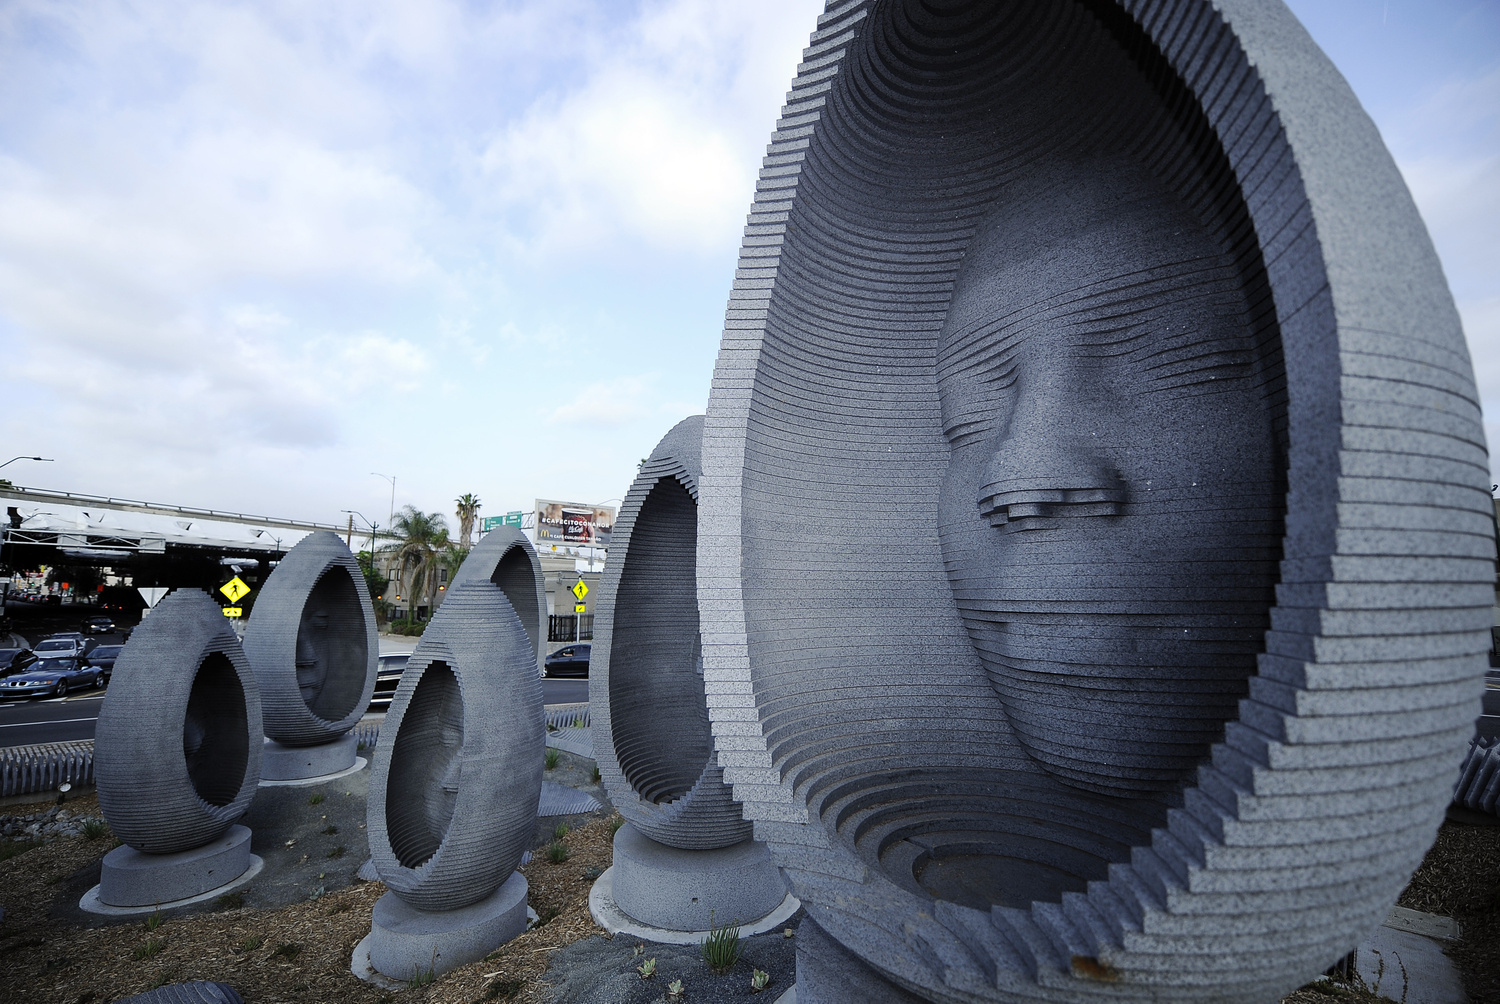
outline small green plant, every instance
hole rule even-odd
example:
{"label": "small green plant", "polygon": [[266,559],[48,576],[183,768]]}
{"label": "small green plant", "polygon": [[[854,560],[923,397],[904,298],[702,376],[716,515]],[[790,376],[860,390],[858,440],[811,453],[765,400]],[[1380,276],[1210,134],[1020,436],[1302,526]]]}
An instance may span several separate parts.
{"label": "small green plant", "polygon": [[573,723],[573,728],[582,728],[587,726],[582,716],[575,716]]}
{"label": "small green plant", "polygon": [[148,938],[145,943],[134,951],[134,956],[135,960],[140,961],[155,956],[165,947],[166,939]]}
{"label": "small green plant", "polygon": [[216,898],[215,904],[220,910],[237,909],[243,907],[244,903],[243,893],[238,891],[227,893]]}
{"label": "small green plant", "polygon": [[770,981],[770,975],[766,972],[753,967],[752,973],[751,984],[752,991],[757,993],[765,989]]}
{"label": "small green plant", "polygon": [[110,830],[107,824],[103,819],[95,817],[87,819],[83,822],[81,829],[83,835],[90,840],[95,840],[105,835]]}
{"label": "small green plant", "polygon": [[321,831],[324,835],[335,835],[340,831],[336,825],[329,825]]}
{"label": "small green plant", "polygon": [[709,935],[700,943],[701,955],[712,971],[717,974],[728,972],[738,961],[742,946],[739,923],[734,923],[721,926],[715,924],[711,912],[711,923]]}
{"label": "small green plant", "polygon": [[556,767],[560,760],[560,751],[555,748],[547,748],[545,755],[545,765],[546,769],[552,769]]}
{"label": "small green plant", "polygon": [[[312,890],[308,897],[309,901],[314,901],[323,897],[326,893],[326,888],[321,885]],[[322,877],[321,872],[319,877]]]}
{"label": "small green plant", "polygon": [[679,997],[683,996],[685,992],[681,979],[675,979],[669,985],[667,991],[667,995],[673,997]]}
{"label": "small green plant", "polygon": [[344,901],[331,906],[326,912],[330,916],[349,911],[352,905]]}
{"label": "small green plant", "polygon": [[554,829],[554,838],[560,840],[567,836],[572,831],[566,822],[559,822]]}
{"label": "small green plant", "polygon": [[243,951],[248,952],[258,950],[264,943],[264,938],[259,936],[252,936],[246,938],[240,942],[238,947]]}
{"label": "small green plant", "polygon": [[273,955],[285,958],[290,962],[294,961],[302,950],[302,945],[295,943],[282,943],[274,950]]}
{"label": "small green plant", "polygon": [[363,752],[368,748],[366,743],[362,740],[357,743],[356,752]]}
{"label": "small green plant", "polygon": [[309,805],[315,806],[321,804],[324,800],[324,793],[316,793],[309,798]]}
{"label": "small green plant", "polygon": [[656,959],[652,957],[636,967],[642,978],[647,979],[654,977],[656,973]]}
{"label": "small green plant", "polygon": [[344,856],[347,850],[346,846],[341,844],[335,847],[328,852],[328,857],[334,859],[340,858]]}
{"label": "small green plant", "polygon": [[550,863],[559,864],[566,862],[570,856],[570,851],[566,844],[561,841],[554,841],[548,845],[546,853],[547,859]]}
{"label": "small green plant", "polygon": [[165,922],[158,909],[149,916],[144,923],[145,929],[149,932],[153,932],[162,927]]}
{"label": "small green plant", "polygon": [[638,942],[633,948],[632,952],[633,956],[638,957],[644,955],[645,949],[644,943]]}
{"label": "small green plant", "polygon": [[601,775],[597,766],[592,769],[592,779],[593,783],[597,784],[601,782]]}
{"label": "small green plant", "polygon": [[412,977],[408,982],[408,986],[415,988],[429,985],[435,981],[435,968],[431,967],[425,972],[415,968]]}
{"label": "small green plant", "polygon": [[617,833],[620,828],[624,825],[625,821],[623,817],[617,815],[610,820],[610,831],[612,836]]}
{"label": "small green plant", "polygon": [[795,930],[789,927],[784,929],[782,933],[784,938],[789,939],[795,937]]}

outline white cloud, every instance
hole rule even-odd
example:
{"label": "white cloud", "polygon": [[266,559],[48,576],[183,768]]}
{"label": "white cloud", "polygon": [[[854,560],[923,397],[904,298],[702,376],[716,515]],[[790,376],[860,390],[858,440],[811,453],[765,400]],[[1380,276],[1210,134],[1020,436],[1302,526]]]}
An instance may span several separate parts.
{"label": "white cloud", "polygon": [[662,391],[660,374],[621,376],[591,383],[580,389],[565,403],[550,410],[544,417],[549,424],[585,429],[618,428],[650,421],[663,432],[678,420],[703,410],[707,402],[696,404],[672,397]]}

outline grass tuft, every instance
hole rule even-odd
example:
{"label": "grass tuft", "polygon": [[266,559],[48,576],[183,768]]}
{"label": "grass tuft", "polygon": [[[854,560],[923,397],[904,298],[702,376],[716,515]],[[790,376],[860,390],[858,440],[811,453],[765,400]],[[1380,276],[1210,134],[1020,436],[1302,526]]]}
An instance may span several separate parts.
{"label": "grass tuft", "polygon": [[344,856],[347,850],[346,845],[338,845],[328,852],[328,857],[334,859],[340,858]]}
{"label": "grass tuft", "polygon": [[712,971],[717,974],[728,972],[737,962],[740,956],[743,942],[740,936],[740,927],[738,922],[721,926],[714,924],[711,912],[711,925],[709,934],[700,944],[701,955]]}
{"label": "grass tuft", "polygon": [[545,755],[545,765],[546,769],[552,769],[556,767],[560,760],[560,751],[555,748],[547,748]]}
{"label": "grass tuft", "polygon": [[145,943],[133,952],[135,960],[140,961],[155,956],[165,947],[166,939],[148,938]]}
{"label": "grass tuft", "polygon": [[554,829],[554,838],[560,840],[566,837],[572,831],[566,822],[559,822]]}
{"label": "grass tuft", "polygon": [[88,818],[82,823],[81,831],[87,839],[94,840],[103,836],[110,831],[107,823],[101,818]]}
{"label": "grass tuft", "polygon": [[617,833],[620,828],[625,824],[625,819],[621,816],[618,815],[610,820],[610,831],[612,836]]}
{"label": "grass tuft", "polygon": [[146,931],[150,932],[154,932],[164,925],[165,921],[158,909],[149,916],[144,923]]}
{"label": "grass tuft", "polygon": [[273,955],[283,957],[290,961],[294,961],[302,950],[302,945],[295,943],[283,943],[274,950]]}
{"label": "grass tuft", "polygon": [[555,864],[560,864],[566,862],[570,856],[570,851],[566,844],[561,841],[554,841],[547,846],[546,855],[549,862]]}
{"label": "grass tuft", "polygon": [[260,936],[252,936],[246,938],[240,942],[238,947],[243,951],[248,952],[258,950],[264,943],[264,938]]}
{"label": "grass tuft", "polygon": [[324,793],[318,793],[313,795],[309,799],[309,805],[315,806],[321,804],[324,800]]}

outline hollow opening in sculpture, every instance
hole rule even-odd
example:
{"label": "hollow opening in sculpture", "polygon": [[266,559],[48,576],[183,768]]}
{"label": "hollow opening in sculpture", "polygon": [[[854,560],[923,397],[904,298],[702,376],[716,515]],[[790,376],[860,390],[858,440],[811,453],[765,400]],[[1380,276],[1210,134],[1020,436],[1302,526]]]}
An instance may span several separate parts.
{"label": "hollow opening in sculpture", "polygon": [[233,802],[244,784],[249,754],[249,724],[244,690],[234,665],[224,653],[212,652],[205,658],[196,671],[187,702],[182,735],[183,751],[190,781],[199,798],[211,806],[224,807]]}
{"label": "hollow opening in sculpture", "polygon": [[648,492],[633,526],[616,595],[609,665],[610,720],[615,752],[626,780],[645,802],[668,803],[687,793],[698,780],[713,751],[705,698],[696,581],[697,503],[677,477],[663,477]]}
{"label": "hollow opening in sculpture", "polygon": [[301,611],[295,650],[297,684],[303,701],[311,712],[324,721],[340,721],[355,710],[364,691],[368,667],[367,628],[358,592],[348,570],[340,565],[333,565],[324,572],[310,591]]}
{"label": "hollow opening in sculpture", "polygon": [[[814,458],[851,485],[873,485],[867,503],[918,524],[934,509],[948,596],[936,602],[957,614],[1008,725],[986,765],[976,736],[949,750],[927,742],[920,723],[882,728],[879,739],[845,735],[834,701],[805,695],[759,706],[783,774],[812,779],[798,789],[865,858],[903,888],[977,907],[1060,900],[1148,841],[1237,712],[1262,649],[1278,577],[1285,507],[1286,397],[1279,330],[1256,234],[1232,168],[1195,98],[1128,14],[1095,0],[934,4],[896,0],[871,11],[822,114],[799,184],[810,207],[793,216],[756,379],[769,387],[751,408],[743,526],[768,553],[745,589],[748,603],[769,601],[749,628],[758,697],[785,689],[794,664],[816,679],[822,668],[778,650],[783,611],[812,605],[785,585],[799,535],[853,551],[866,528],[829,530],[800,508],[790,529],[748,502],[809,493],[810,477],[786,458]],[[919,494],[930,476],[915,381],[891,378],[925,359],[934,363],[945,462],[936,496]],[[884,702],[889,720],[905,720],[907,695],[875,653],[868,686],[852,674],[836,678],[850,701]],[[877,555],[851,564],[856,584],[897,591],[866,570],[883,567]],[[882,428],[827,428],[842,409]],[[912,464],[912,476],[881,479],[864,469]]]}
{"label": "hollow opening in sculpture", "polygon": [[436,661],[426,665],[403,715],[392,748],[385,801],[386,824],[392,851],[399,862],[407,868],[417,868],[435,854],[446,835],[456,803],[461,773],[461,758],[464,736],[462,691],[458,679],[446,662]]}
{"label": "hollow opening in sculpture", "polygon": [[537,633],[540,623],[540,612],[537,600],[535,578],[532,561],[522,546],[517,545],[508,549],[502,556],[490,579],[503,593],[519,617],[533,652],[537,650]]}

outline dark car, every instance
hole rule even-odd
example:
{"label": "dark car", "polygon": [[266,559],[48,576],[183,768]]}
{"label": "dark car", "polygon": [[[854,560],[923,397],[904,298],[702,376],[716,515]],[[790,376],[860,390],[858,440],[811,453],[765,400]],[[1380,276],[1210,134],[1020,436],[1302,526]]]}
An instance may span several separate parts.
{"label": "dark car", "polygon": [[24,671],[28,666],[35,662],[37,658],[30,650],[15,648],[9,649],[0,649],[0,677],[6,676]]}
{"label": "dark car", "polygon": [[85,634],[105,634],[114,632],[116,627],[112,619],[105,616],[93,616],[83,620],[81,624],[81,632]]}
{"label": "dark car", "polygon": [[388,711],[391,702],[410,657],[409,653],[379,655],[377,669],[377,680],[370,703],[369,711]]}
{"label": "dark car", "polygon": [[547,656],[544,663],[544,675],[549,677],[556,676],[575,676],[588,677],[591,652],[591,644],[575,644],[564,647]]}
{"label": "dark car", "polygon": [[88,665],[102,671],[101,686],[107,686],[111,677],[115,662],[119,654],[123,649],[124,645],[104,645],[96,648],[88,654],[86,661]]}
{"label": "dark car", "polygon": [[0,679],[0,698],[11,699],[47,696],[62,697],[72,690],[102,685],[103,674],[99,669],[88,666],[83,660],[72,658],[41,658],[24,672]]}

